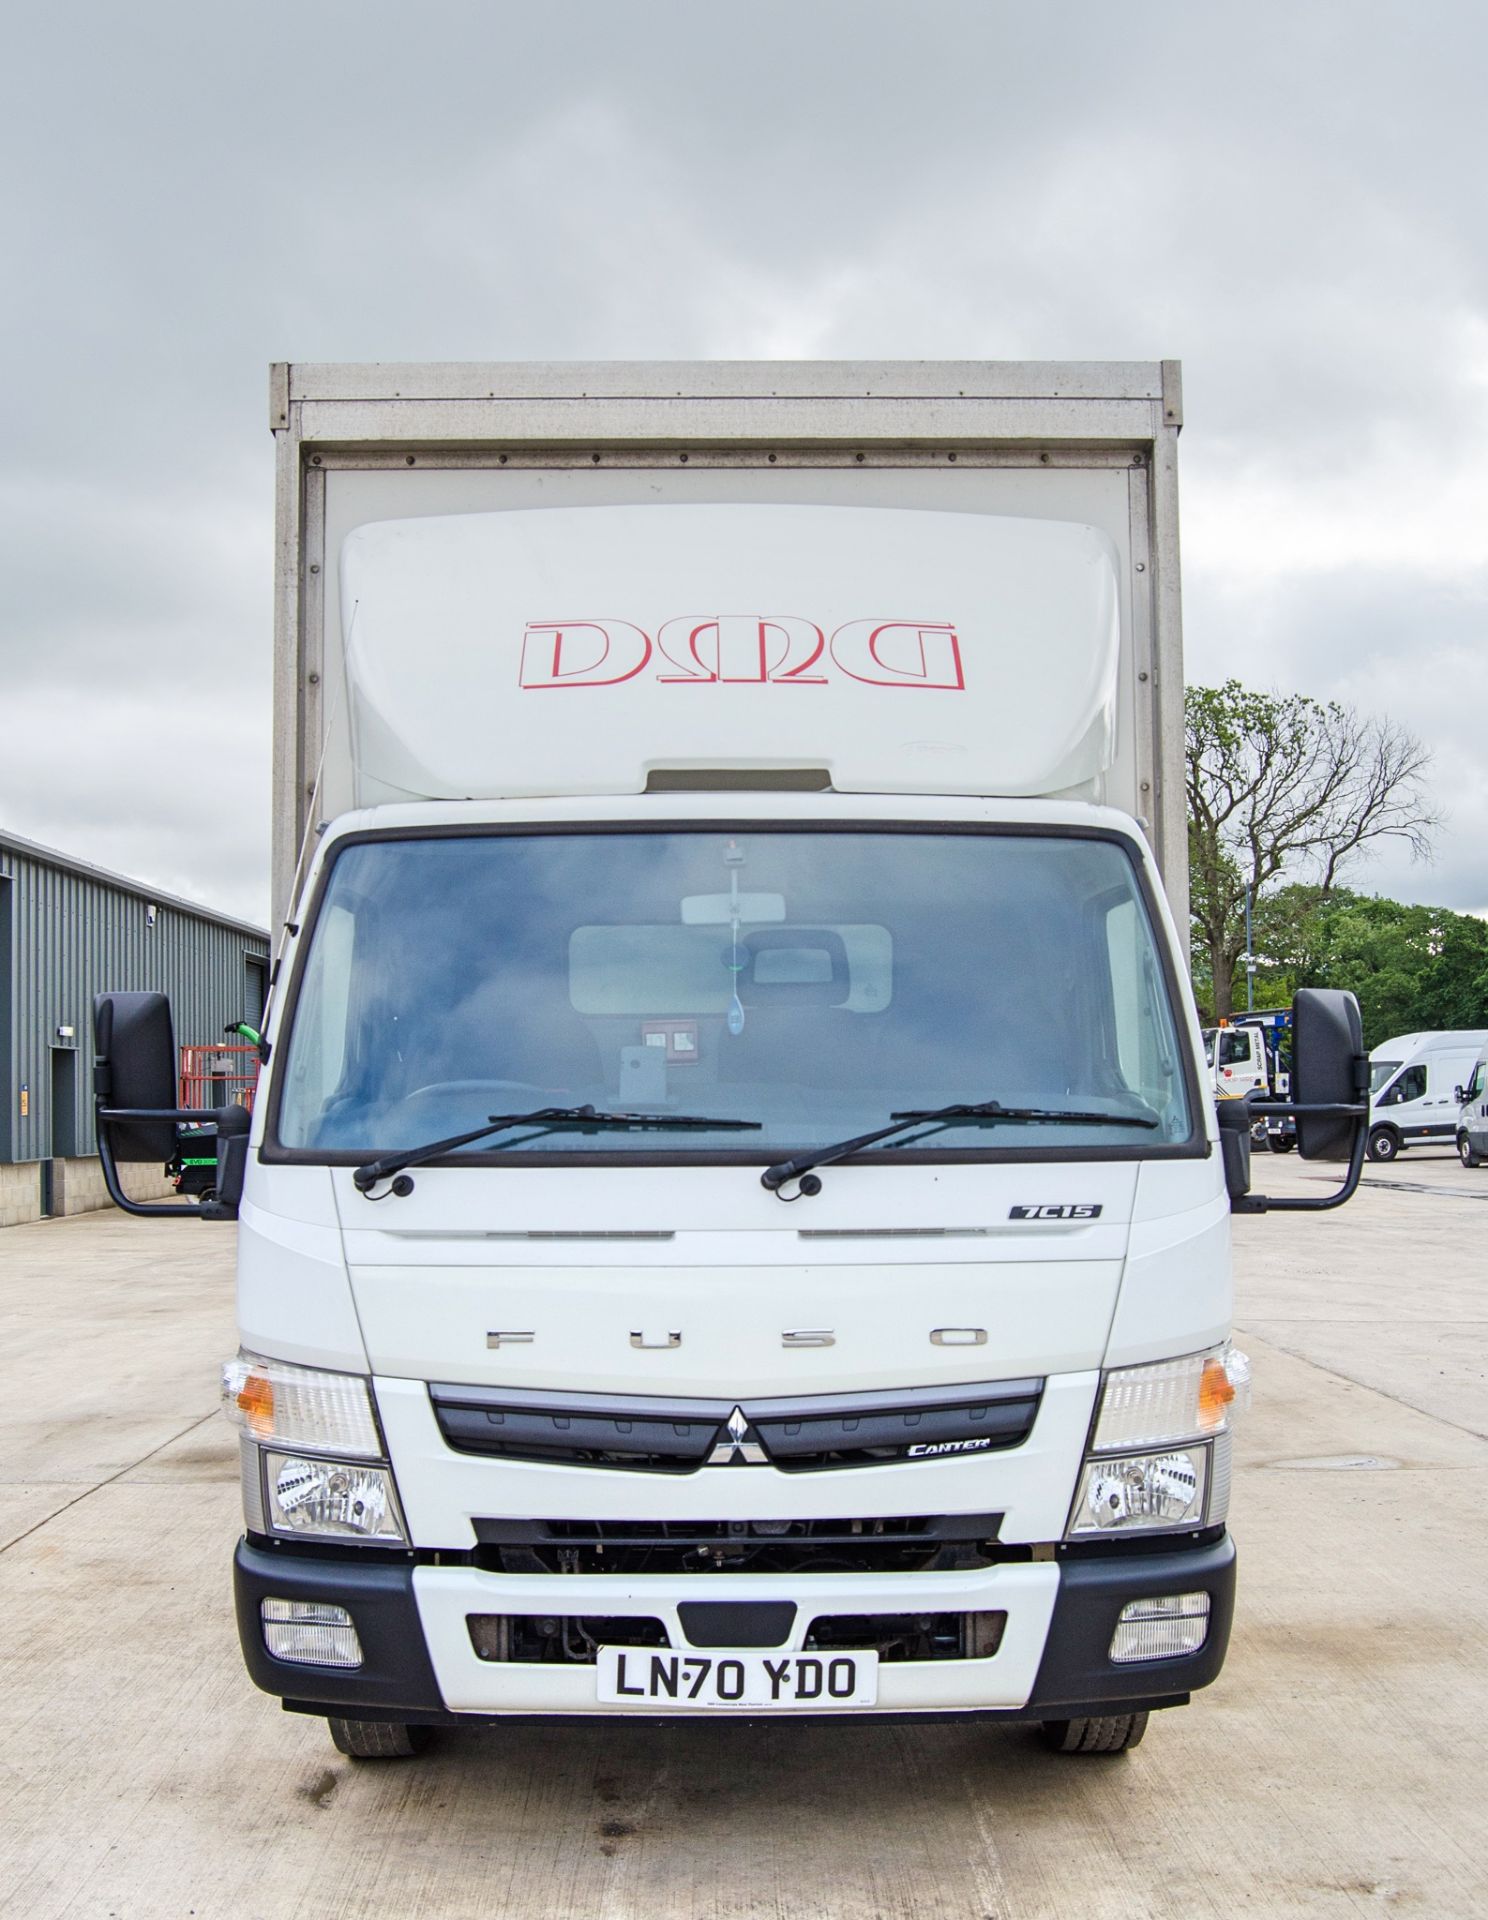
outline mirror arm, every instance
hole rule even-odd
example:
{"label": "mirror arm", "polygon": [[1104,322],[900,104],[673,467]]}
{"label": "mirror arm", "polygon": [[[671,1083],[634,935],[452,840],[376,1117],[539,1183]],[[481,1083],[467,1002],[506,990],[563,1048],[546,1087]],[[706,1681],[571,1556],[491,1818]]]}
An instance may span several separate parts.
{"label": "mirror arm", "polygon": [[1343,1205],[1354,1195],[1361,1177],[1367,1147],[1369,1114],[1369,1103],[1315,1104],[1271,1101],[1247,1103],[1254,1114],[1261,1116],[1311,1114],[1354,1117],[1356,1122],[1351,1156],[1343,1184],[1333,1194],[1318,1198],[1274,1197],[1246,1194],[1232,1198],[1232,1211],[1240,1213],[1262,1213],[1272,1211],[1324,1211]]}
{"label": "mirror arm", "polygon": [[248,1109],[237,1103],[231,1103],[218,1111],[216,1118],[217,1155],[217,1187],[215,1200],[201,1203],[201,1217],[212,1220],[233,1220],[237,1219],[243,1190],[252,1117]]}
{"label": "mirror arm", "polygon": [[[107,1191],[112,1202],[126,1213],[142,1217],[227,1219],[236,1217],[237,1206],[220,1203],[212,1207],[133,1201],[124,1194],[112,1150],[110,1127],[113,1122],[141,1121],[215,1123],[220,1126],[224,1118],[243,1109],[115,1109],[100,1105],[97,1110],[99,1156]],[[245,1125],[237,1155],[240,1165],[245,1155],[247,1130]],[[230,1136],[236,1143],[237,1131],[229,1120]]]}

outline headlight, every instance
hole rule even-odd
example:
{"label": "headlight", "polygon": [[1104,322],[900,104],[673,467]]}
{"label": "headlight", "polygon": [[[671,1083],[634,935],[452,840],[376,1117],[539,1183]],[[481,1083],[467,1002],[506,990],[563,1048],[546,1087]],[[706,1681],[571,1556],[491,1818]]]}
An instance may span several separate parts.
{"label": "headlight", "polygon": [[406,1535],[399,1512],[391,1474],[387,1468],[314,1456],[298,1456],[265,1449],[262,1456],[265,1516],[270,1530],[276,1533],[377,1543],[406,1544]]}
{"label": "headlight", "polygon": [[1233,1416],[1248,1404],[1250,1372],[1247,1358],[1227,1345],[1147,1365],[1113,1370],[1105,1377],[1091,1448],[1092,1453],[1124,1451],[1210,1437],[1227,1431]]}
{"label": "headlight", "polygon": [[221,1388],[225,1416],[259,1443],[278,1443],[375,1458],[383,1453],[365,1376],[302,1367],[241,1352],[223,1368]]}
{"label": "headlight", "polygon": [[376,1422],[368,1382],[365,1376],[313,1369],[242,1352],[222,1370],[222,1397],[225,1416],[242,1430],[244,1516],[249,1532],[378,1544],[407,1544],[407,1534]]}
{"label": "headlight", "polygon": [[1203,1525],[1209,1449],[1199,1446],[1179,1451],[1087,1460],[1067,1531],[1070,1535],[1151,1529],[1171,1530]]}
{"label": "headlight", "polygon": [[1112,1370],[1104,1376],[1094,1426],[1065,1537],[1120,1531],[1175,1531],[1222,1524],[1229,1504],[1231,1419],[1249,1404],[1249,1360],[1226,1345],[1145,1365]]}

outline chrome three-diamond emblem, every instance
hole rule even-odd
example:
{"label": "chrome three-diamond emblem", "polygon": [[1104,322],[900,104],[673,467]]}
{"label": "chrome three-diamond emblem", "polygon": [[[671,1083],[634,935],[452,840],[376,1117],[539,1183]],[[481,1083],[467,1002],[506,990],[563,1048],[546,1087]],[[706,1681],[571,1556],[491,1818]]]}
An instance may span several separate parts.
{"label": "chrome three-diamond emblem", "polygon": [[742,1408],[735,1405],[708,1460],[709,1465],[768,1464],[767,1457],[762,1447],[753,1437],[749,1421]]}

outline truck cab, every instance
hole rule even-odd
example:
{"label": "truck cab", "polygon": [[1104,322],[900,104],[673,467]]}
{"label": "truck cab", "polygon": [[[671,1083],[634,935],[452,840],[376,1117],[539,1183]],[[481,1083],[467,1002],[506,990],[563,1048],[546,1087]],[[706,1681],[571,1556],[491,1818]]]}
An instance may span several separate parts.
{"label": "truck cab", "polygon": [[1264,1034],[1256,1026],[1224,1024],[1204,1031],[1206,1061],[1211,1066],[1215,1096],[1220,1099],[1241,1099],[1267,1096],[1272,1088],[1272,1077]]}
{"label": "truck cab", "polygon": [[[1289,1096],[1292,1031],[1291,1009],[1274,1009],[1233,1016],[1204,1031],[1205,1056],[1217,1100],[1243,1100],[1253,1103],[1284,1103]],[[1266,1113],[1257,1110],[1250,1129],[1254,1143],[1279,1152],[1291,1151],[1296,1139],[1295,1118],[1281,1111]]]}

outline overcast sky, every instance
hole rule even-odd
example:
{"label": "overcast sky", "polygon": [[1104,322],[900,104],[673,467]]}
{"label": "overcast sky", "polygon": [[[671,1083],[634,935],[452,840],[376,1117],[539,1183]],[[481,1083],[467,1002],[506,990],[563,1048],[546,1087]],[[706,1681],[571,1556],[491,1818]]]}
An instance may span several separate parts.
{"label": "overcast sky", "polygon": [[1488,911],[1488,319],[1483,8],[1434,0],[1230,6],[847,0],[571,0],[326,4],[11,3],[6,38],[3,433],[0,437],[0,825],[256,920],[267,914],[272,455],[265,370],[271,360],[780,357],[1182,359],[1186,423],[1180,450],[1188,676],[1339,696],[1410,726],[1434,753],[1433,791],[1451,817],[1429,868],[1391,850],[1355,871],[1355,883],[1396,896]]}

